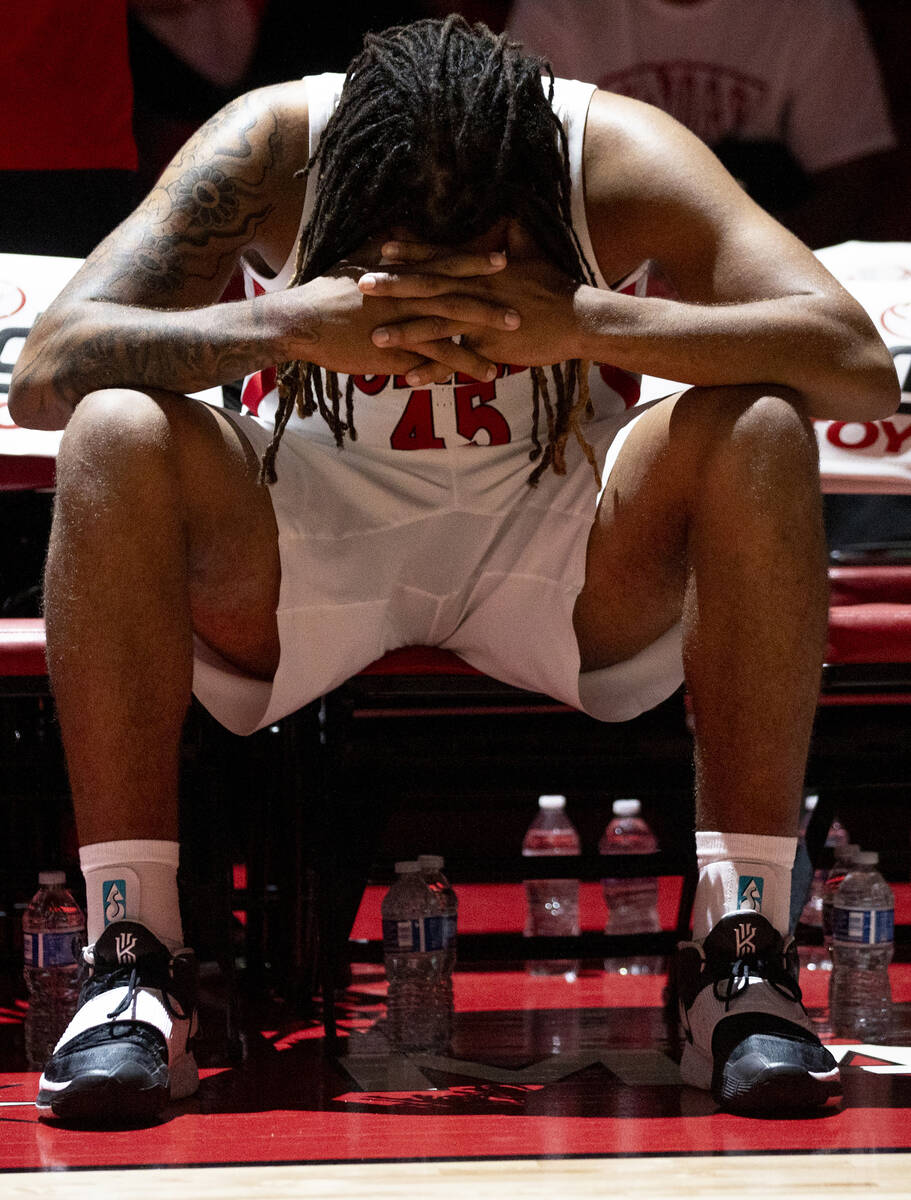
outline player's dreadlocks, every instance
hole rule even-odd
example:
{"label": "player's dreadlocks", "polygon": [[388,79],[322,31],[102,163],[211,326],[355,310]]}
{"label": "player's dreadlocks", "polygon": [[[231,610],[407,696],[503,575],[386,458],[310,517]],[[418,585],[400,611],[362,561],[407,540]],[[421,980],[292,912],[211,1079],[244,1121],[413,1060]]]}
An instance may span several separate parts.
{"label": "player's dreadlocks", "polygon": [[[502,217],[515,217],[537,241],[544,254],[576,282],[595,282],[572,225],[568,152],[564,130],[551,108],[554,74],[544,60],[522,54],[517,44],[455,14],[444,21],[429,19],[366,36],[364,49],[349,66],[340,100],[302,176],[319,167],[319,184],[312,216],[301,235],[291,287],[309,281],[327,271],[377,232],[403,224],[421,240],[458,244],[487,231]],[[551,465],[557,474],[565,473],[565,445],[572,431],[598,475],[593,452],[581,433],[580,420],[591,413],[587,382],[589,364],[576,360],[552,367],[553,399],[544,369],[532,368],[533,442],[531,484]],[[278,370],[279,403],[272,440],[263,457],[261,481],[275,482],[275,459],[281,436],[295,406],[302,417],[318,411],[342,446],[345,435],[354,441],[353,378],[348,377],[343,420],[338,375],[327,371],[325,395],[320,369],[310,362],[289,362]],[[541,403],[545,411],[547,442],[542,452],[539,431]],[[549,93],[542,88],[542,72],[550,78]]]}

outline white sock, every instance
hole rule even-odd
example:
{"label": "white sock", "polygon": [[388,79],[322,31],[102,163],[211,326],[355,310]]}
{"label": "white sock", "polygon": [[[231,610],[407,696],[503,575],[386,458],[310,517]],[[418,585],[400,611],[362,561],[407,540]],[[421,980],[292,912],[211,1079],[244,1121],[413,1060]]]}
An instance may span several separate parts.
{"label": "white sock", "polygon": [[797,837],[787,837],[696,831],[696,846],[699,874],[693,911],[694,939],[704,938],[718,920],[728,913],[745,909],[761,912],[779,933],[785,936],[789,933],[791,876],[797,844]]}
{"label": "white sock", "polygon": [[177,882],[177,870],[179,863],[179,842],[153,840],[130,840],[96,843],[80,848],[80,863],[86,883],[87,897],[87,940],[91,945],[99,938],[108,924],[125,919],[141,922],[173,953],[184,946]]}

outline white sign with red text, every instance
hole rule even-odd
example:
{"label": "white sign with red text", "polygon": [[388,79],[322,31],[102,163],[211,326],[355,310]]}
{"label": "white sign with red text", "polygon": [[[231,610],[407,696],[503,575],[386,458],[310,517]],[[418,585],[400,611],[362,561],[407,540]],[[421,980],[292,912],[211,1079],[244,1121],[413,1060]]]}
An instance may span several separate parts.
{"label": "white sign with red text", "polygon": [[902,402],[898,413],[882,420],[867,422],[816,422],[824,489],[829,492],[911,493],[911,244],[850,242],[816,252],[821,261],[854,297],[862,304],[892,354],[902,386]]}
{"label": "white sign with red text", "polygon": [[[82,263],[82,259],[8,254],[0,254],[0,455],[55,457],[62,432],[23,429],[12,422],[8,409],[8,395],[12,371],[25,340],[37,318],[64,287]],[[221,388],[215,388],[196,394],[210,403],[221,404]]]}
{"label": "white sign with red text", "polygon": [[36,319],[69,280],[81,264],[80,259],[22,255],[0,254],[0,455],[54,456],[56,452],[61,433],[21,429],[14,425],[8,413],[8,394],[11,374],[25,339]]}

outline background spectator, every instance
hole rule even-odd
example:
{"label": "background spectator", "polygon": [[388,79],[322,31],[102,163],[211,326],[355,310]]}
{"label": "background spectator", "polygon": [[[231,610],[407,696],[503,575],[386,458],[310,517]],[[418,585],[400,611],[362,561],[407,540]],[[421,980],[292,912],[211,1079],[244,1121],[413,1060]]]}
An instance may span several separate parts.
{"label": "background spectator", "polygon": [[881,69],[886,92],[899,142],[899,149],[885,164],[874,193],[868,197],[870,210],[867,226],[870,238],[893,241],[911,241],[911,208],[906,200],[911,191],[911,89],[907,87],[908,65],[911,55],[911,22],[907,0],[859,0],[859,5],[873,41]]}
{"label": "background spectator", "polygon": [[4,135],[0,142],[0,252],[83,256],[134,207],[137,154],[131,123],[132,91],[127,51],[127,0],[30,0],[26,1],[5,21],[0,50],[0,110],[4,115]]}
{"label": "background spectator", "polygon": [[129,31],[129,56],[135,92],[134,127],[139,151],[140,182],[143,190],[148,190],[171,158],[192,133],[227,102],[246,90],[259,44],[261,26],[269,6],[269,0],[130,0]]}
{"label": "background spectator", "polygon": [[762,0],[602,0],[598,4],[583,1],[515,0],[509,21],[510,30],[521,42],[550,59],[557,74],[590,80],[609,90],[637,97],[667,110],[712,147],[757,200],[814,247],[868,235],[866,224],[885,154],[897,146],[877,62],[868,34],[852,0]]}

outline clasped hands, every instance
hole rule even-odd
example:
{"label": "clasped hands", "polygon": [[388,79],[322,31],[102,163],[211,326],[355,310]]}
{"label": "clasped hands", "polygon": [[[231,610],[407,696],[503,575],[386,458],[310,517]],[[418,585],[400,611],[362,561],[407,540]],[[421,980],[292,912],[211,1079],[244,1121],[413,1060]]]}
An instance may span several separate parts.
{"label": "clasped hands", "polygon": [[527,366],[549,364],[576,356],[577,324],[574,297],[579,287],[555,267],[539,258],[498,250],[488,252],[462,247],[446,247],[408,240],[389,240],[366,247],[328,274],[353,282],[359,295],[355,313],[348,309],[342,324],[348,324],[349,344],[343,357],[349,361],[362,358],[354,343],[366,334],[370,343],[362,371],[375,370],[377,349],[391,371],[404,374],[409,386],[418,387],[446,381],[455,371],[486,382],[495,378],[500,363]]}

